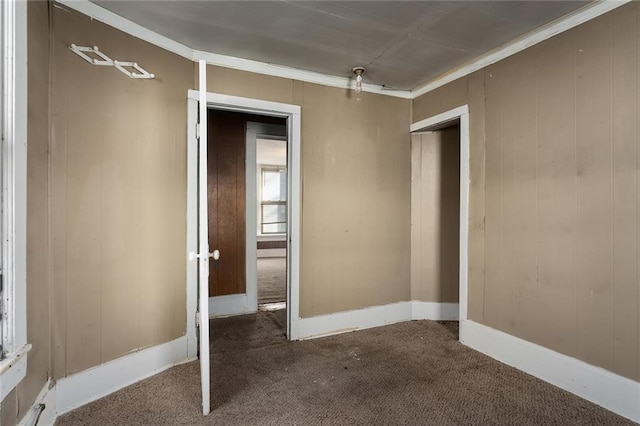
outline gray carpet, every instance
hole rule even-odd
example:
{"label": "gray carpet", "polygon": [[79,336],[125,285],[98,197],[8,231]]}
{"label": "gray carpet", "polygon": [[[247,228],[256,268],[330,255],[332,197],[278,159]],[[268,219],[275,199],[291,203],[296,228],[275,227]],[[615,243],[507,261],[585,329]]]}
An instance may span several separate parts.
{"label": "gray carpet", "polygon": [[414,321],[330,337],[300,342],[286,342],[283,334],[285,310],[212,321],[212,413],[207,417],[200,416],[199,363],[194,362],[176,367],[60,417],[56,425],[155,425],[180,424],[257,425],[522,425],[623,425],[632,423],[606,410],[471,350],[457,342],[457,322]]}
{"label": "gray carpet", "polygon": [[286,302],[286,258],[280,257],[278,258],[259,258],[257,261],[258,300],[259,304],[279,302]]}

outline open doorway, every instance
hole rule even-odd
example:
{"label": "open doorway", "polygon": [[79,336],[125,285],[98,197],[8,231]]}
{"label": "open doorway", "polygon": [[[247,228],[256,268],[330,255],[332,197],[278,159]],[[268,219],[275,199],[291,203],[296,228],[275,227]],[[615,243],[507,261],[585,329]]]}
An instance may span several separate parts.
{"label": "open doorway", "polygon": [[287,174],[287,127],[285,118],[208,108],[208,161],[207,176],[209,246],[217,248],[221,254],[219,260],[214,263],[209,275],[210,313],[211,317],[220,317],[256,313],[259,303],[275,302],[279,305],[268,305],[271,311],[277,306],[282,309],[286,308],[287,292],[287,276],[286,257],[288,241],[287,208],[288,181]]}
{"label": "open doorway", "polygon": [[425,131],[412,134],[411,223],[411,289],[412,299],[423,302],[436,303],[444,310],[449,310],[448,317],[457,316],[459,297],[459,259],[460,199],[460,131],[459,119]]}
{"label": "open doorway", "polygon": [[[469,160],[469,110],[468,105],[463,105],[411,124],[410,129],[413,136],[426,132],[438,132],[440,136],[444,135],[450,144],[455,144],[459,151],[447,154],[451,158],[458,158],[458,167],[452,166],[447,180],[449,188],[455,184],[455,179],[459,181],[458,203],[451,199],[446,203],[448,212],[443,212],[450,216],[455,216],[455,210],[458,209],[458,223],[459,227],[457,248],[458,252],[457,264],[458,268],[458,292],[457,317],[459,321],[459,340],[466,345],[469,337],[469,328],[472,324],[468,317],[468,288],[469,256],[469,189],[470,185]],[[437,289],[442,294],[454,294],[450,287],[446,289]],[[446,251],[452,254],[456,247],[449,247]],[[445,266],[451,277],[451,267]],[[444,304],[445,309],[456,304]],[[414,233],[412,229],[412,249],[414,242]],[[412,160],[419,158],[412,153]],[[445,316],[451,316],[451,312],[447,312]],[[438,267],[442,268],[442,264],[438,263]],[[417,164],[412,164],[413,170]],[[449,229],[453,226],[450,221]],[[412,270],[414,261],[412,257]]]}
{"label": "open doorway", "polygon": [[[188,95],[188,146],[187,157],[188,161],[187,192],[187,254],[190,261],[187,265],[187,318],[196,318],[196,310],[199,305],[198,298],[198,266],[194,259],[198,258],[200,228],[198,218],[199,205],[198,200],[198,183],[206,179],[208,164],[202,165],[199,155],[198,128],[199,105],[206,101],[207,111],[214,110],[248,114],[258,118],[257,123],[263,118],[277,118],[286,125],[287,157],[287,203],[286,294],[287,298],[286,311],[282,313],[284,327],[286,323],[286,335],[288,340],[298,340],[300,331],[299,299],[300,251],[300,182],[300,121],[301,113],[300,106],[219,94],[206,93],[204,102],[199,91],[189,90]],[[222,306],[231,307],[236,302],[242,302],[240,307],[248,313],[248,299],[245,292],[239,296],[231,294],[208,298],[207,317],[236,315],[240,312],[222,312],[216,308]],[[191,352],[195,354],[197,341],[197,329],[195,321],[188,321],[188,332]],[[244,237],[253,236],[254,243],[246,246],[257,251],[257,232],[248,232]],[[219,261],[226,257],[226,252],[211,244],[208,251],[213,252],[219,250]],[[247,204],[253,207],[255,213],[248,216],[255,219],[253,230],[257,229],[257,203]],[[257,191],[257,172],[253,173],[252,182]],[[247,165],[256,168],[257,164],[254,156],[253,161],[247,161]],[[214,271],[218,260],[211,262],[210,271]],[[220,306],[217,302],[224,298],[229,299]],[[256,293],[254,313],[257,309],[257,291]],[[198,170],[205,170],[204,175]]]}
{"label": "open doorway", "polygon": [[257,202],[257,278],[258,310],[272,311],[286,309],[287,293],[286,283],[287,259],[287,194],[288,190],[287,167],[287,147],[286,138],[278,137],[272,129],[252,123],[250,127],[256,126],[262,133],[256,138]]}

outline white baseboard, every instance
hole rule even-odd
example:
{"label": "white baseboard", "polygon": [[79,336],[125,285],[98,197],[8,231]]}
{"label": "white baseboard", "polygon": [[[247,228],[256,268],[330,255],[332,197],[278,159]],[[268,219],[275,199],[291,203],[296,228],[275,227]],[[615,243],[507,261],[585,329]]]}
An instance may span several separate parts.
{"label": "white baseboard", "polygon": [[170,342],[138,351],[98,366],[61,379],[56,383],[55,401],[56,415],[62,414],[112,393],[129,385],[156,374],[178,364],[188,361],[188,344],[186,335]]}
{"label": "white baseboard", "polygon": [[44,386],[40,392],[31,408],[19,422],[17,426],[30,426],[34,425],[43,426],[51,426],[55,423],[57,416],[55,404],[56,402],[56,388],[52,384],[50,379]]}
{"label": "white baseboard", "polygon": [[460,322],[460,342],[495,359],[541,379],[636,422],[640,422],[640,383],[618,375],[606,370],[494,329],[468,320]]}
{"label": "white baseboard", "polygon": [[300,340],[333,335],[358,330],[376,327],[399,322],[411,320],[411,302],[399,302],[399,303],[370,307],[361,309],[299,319],[299,336]]}
{"label": "white baseboard", "polygon": [[455,303],[446,303],[413,301],[409,302],[401,302],[336,313],[299,319],[299,339],[302,340],[332,335],[381,326],[404,321],[417,320],[458,320],[459,305]]}
{"label": "white baseboard", "polygon": [[459,303],[453,303],[425,302],[419,301],[411,301],[411,319],[416,320],[425,320],[448,321],[457,321],[459,318]]}
{"label": "white baseboard", "polygon": [[[460,341],[471,348],[586,399],[635,422],[640,422],[640,383],[546,348],[469,320],[460,321]],[[139,351],[93,368],[62,379],[51,390],[47,382],[33,406],[18,425],[30,425],[37,415],[36,406],[41,403],[45,405],[37,425],[53,425],[57,416],[188,360],[187,337],[183,336],[171,342]],[[380,326],[414,319],[455,320],[458,314],[458,304],[411,301],[300,319],[300,339],[309,339]]]}
{"label": "white baseboard", "polygon": [[257,258],[273,258],[286,257],[286,248],[276,248],[274,249],[261,249],[257,250]]}
{"label": "white baseboard", "polygon": [[242,294],[236,294],[212,297],[209,298],[209,314],[210,318],[221,317],[254,313],[257,311],[257,303],[255,307],[251,307],[249,298],[247,293]]}

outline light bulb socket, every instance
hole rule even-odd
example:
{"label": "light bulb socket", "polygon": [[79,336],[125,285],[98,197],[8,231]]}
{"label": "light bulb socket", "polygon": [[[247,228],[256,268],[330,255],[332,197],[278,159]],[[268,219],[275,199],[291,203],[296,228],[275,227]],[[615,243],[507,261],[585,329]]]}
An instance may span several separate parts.
{"label": "light bulb socket", "polygon": [[356,77],[355,88],[355,92],[359,94],[362,90],[362,82],[363,78],[362,75],[365,71],[365,67],[353,67],[352,71]]}

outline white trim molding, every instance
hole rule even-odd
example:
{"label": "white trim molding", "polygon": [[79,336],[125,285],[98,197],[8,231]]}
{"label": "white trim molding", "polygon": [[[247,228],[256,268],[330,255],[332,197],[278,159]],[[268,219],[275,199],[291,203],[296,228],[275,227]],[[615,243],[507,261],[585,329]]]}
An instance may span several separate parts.
{"label": "white trim molding", "polygon": [[427,131],[437,128],[443,124],[459,120],[460,130],[460,201],[459,224],[460,228],[459,237],[459,312],[458,316],[459,320],[466,320],[468,311],[468,256],[469,218],[470,157],[469,156],[470,137],[469,128],[469,109],[468,105],[463,105],[417,122],[410,125],[410,132],[413,133]]}
{"label": "white trim molding", "polygon": [[7,358],[0,362],[0,402],[15,388],[26,375],[27,369],[27,354],[31,348],[30,344],[22,346],[20,350],[8,354]]}
{"label": "white trim molding", "polygon": [[56,388],[53,381],[50,378],[45,384],[31,407],[20,421],[18,422],[18,426],[32,426],[36,425],[41,426],[53,426],[57,418],[55,403],[56,399]]}
{"label": "white trim molding", "polygon": [[427,302],[417,301],[411,301],[411,320],[425,320],[448,321],[458,321],[459,317],[459,303],[453,303]]}
{"label": "white trim molding", "polygon": [[[217,66],[277,77],[296,80],[316,84],[344,89],[355,89],[354,79],[326,74],[279,65],[217,54],[195,50],[193,52],[193,60],[206,60],[207,64]],[[362,83],[362,91],[377,94],[407,99],[411,99],[412,95],[410,91],[406,90],[399,90],[386,88],[385,86],[367,83]]]}
{"label": "white trim molding", "polygon": [[27,156],[27,6],[26,2],[16,0],[0,1],[1,67],[0,131],[2,135],[0,172],[1,194],[0,219],[1,251],[0,267],[3,277],[2,299],[0,301],[2,316],[0,334],[2,350],[6,356],[0,363],[0,402],[25,377],[27,366],[27,353],[31,346],[27,344],[27,284],[26,280]]}
{"label": "white trim molding", "polygon": [[[204,60],[211,65],[301,81],[338,88],[351,89],[355,86],[352,78],[336,76],[279,65],[196,50],[157,33],[105,9],[87,0],[56,0],[56,2],[140,39],[193,61]],[[576,11],[558,19],[464,64],[410,91],[388,89],[381,85],[363,83],[362,91],[407,99],[414,99],[428,92],[517,53],[527,48],[597,17],[625,4],[631,0],[603,0],[590,3]]]}
{"label": "white trim molding", "polygon": [[242,294],[237,294],[209,297],[209,317],[212,318],[223,317],[255,313],[257,310],[257,305],[255,308],[250,305],[252,305],[248,294],[244,293]]}
{"label": "white trim molding", "polygon": [[470,320],[460,321],[460,342],[497,360],[541,379],[636,422],[640,423],[640,383],[618,375],[606,370],[554,351]]}
{"label": "white trim molding", "polygon": [[[187,259],[186,266],[186,294],[187,304],[186,309],[187,313],[186,334],[188,341],[188,350],[189,358],[197,356],[198,336],[197,337],[196,319],[198,304],[198,263],[189,259],[189,253],[198,253],[198,248],[197,207],[187,208],[186,217],[187,233],[186,238],[187,248],[186,255]],[[190,145],[187,151],[187,164],[191,167],[187,167],[187,182],[197,183],[198,179],[197,167],[198,159],[196,132],[196,126],[188,126],[187,131],[187,140]],[[197,185],[189,184],[187,187],[187,206],[197,206],[198,198]],[[187,111],[188,117],[196,117],[198,114],[198,107],[197,102],[193,100],[189,100],[187,104]],[[195,140],[196,146],[192,146]]]}
{"label": "white trim molding", "polygon": [[382,326],[412,320],[440,320],[444,321],[457,320],[458,314],[458,303],[448,303],[413,301],[407,301],[335,313],[299,319],[299,340],[311,339]]}
{"label": "white trim molding", "polygon": [[[288,260],[287,287],[288,291],[287,304],[287,335],[289,340],[298,340],[299,304],[300,251],[301,229],[300,219],[301,201],[301,170],[300,166],[301,158],[301,106],[214,93],[207,93],[206,97],[207,107],[217,109],[266,115],[287,118],[288,150],[288,176],[289,180],[288,229],[289,240],[287,256]],[[234,315],[230,312],[226,313],[222,307],[217,305],[216,299],[226,298],[237,305],[233,310],[249,313],[250,301],[246,294],[231,296],[221,296],[217,298],[209,298],[210,308],[215,315]],[[195,128],[196,124],[195,113],[200,92],[190,89],[187,94],[188,104],[188,128]],[[197,206],[194,196],[190,196],[187,203],[187,231],[194,235]],[[188,170],[195,166],[194,162],[197,158],[193,152],[197,147],[195,133],[190,131],[187,146]],[[193,178],[193,173],[187,183],[188,188],[187,193],[192,195],[197,183]],[[187,288],[197,287],[197,280],[194,274],[190,274]],[[193,243],[193,238],[187,238]],[[193,304],[193,300],[187,302]]]}
{"label": "white trim molding", "polygon": [[[345,89],[353,89],[355,85],[353,78],[336,76],[286,66],[206,52],[194,49],[157,33],[105,9],[87,0],[56,0],[56,2],[133,36],[195,62],[203,60],[212,65],[266,75]],[[364,83],[361,89],[366,92],[408,99],[411,99],[411,91],[389,89],[381,85]]]}
{"label": "white trim molding", "polygon": [[524,50],[532,46],[604,14],[625,4],[632,0],[603,0],[592,2],[574,12],[560,18],[548,24],[534,30],[504,45],[451,70],[421,86],[411,91],[411,99],[415,99],[422,95],[488,66]]}
{"label": "white trim molding", "polygon": [[195,360],[195,356],[189,356],[189,345],[186,335],[169,342],[134,352],[119,358],[61,379],[56,382],[49,380],[42,389],[32,406],[18,424],[22,426],[31,426],[35,424],[49,426],[54,424],[58,416],[115,392],[125,387],[157,374],[174,366]]}
{"label": "white trim molding", "polygon": [[299,339],[301,340],[322,337],[387,325],[411,320],[411,302],[400,302],[391,304],[329,314],[316,316],[305,318],[301,318],[299,324]]}
{"label": "white trim molding", "polygon": [[56,414],[60,415],[110,394],[127,386],[159,373],[173,366],[194,360],[188,356],[188,344],[186,335],[170,342],[138,351],[117,359],[61,379],[56,383]]}

